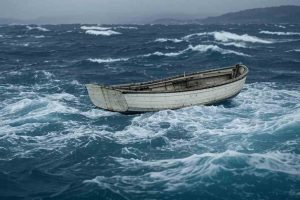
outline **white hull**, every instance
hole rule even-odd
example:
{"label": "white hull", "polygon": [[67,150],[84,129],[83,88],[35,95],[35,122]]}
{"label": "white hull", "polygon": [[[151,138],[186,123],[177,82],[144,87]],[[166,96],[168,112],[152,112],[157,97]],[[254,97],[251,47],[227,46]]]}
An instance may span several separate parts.
{"label": "white hull", "polygon": [[219,85],[202,89],[194,90],[170,92],[130,92],[119,91],[109,87],[92,84],[88,84],[87,87],[90,98],[94,105],[100,108],[112,111],[123,112],[140,112],[157,111],[167,109],[176,109],[189,106],[199,105],[203,105],[212,104],[232,97],[238,94],[242,89],[246,79],[246,75],[240,79]]}

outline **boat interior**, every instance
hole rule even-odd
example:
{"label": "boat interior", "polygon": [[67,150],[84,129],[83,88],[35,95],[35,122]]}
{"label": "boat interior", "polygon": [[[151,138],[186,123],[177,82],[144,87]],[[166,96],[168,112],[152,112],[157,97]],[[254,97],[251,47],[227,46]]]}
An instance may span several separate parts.
{"label": "boat interior", "polygon": [[247,73],[247,68],[242,65],[237,65],[232,67],[215,70],[204,71],[191,74],[172,77],[165,79],[147,82],[129,84],[115,85],[111,88],[115,89],[126,92],[126,91],[135,92],[176,92],[180,91],[201,89],[215,86],[223,84],[237,79]]}

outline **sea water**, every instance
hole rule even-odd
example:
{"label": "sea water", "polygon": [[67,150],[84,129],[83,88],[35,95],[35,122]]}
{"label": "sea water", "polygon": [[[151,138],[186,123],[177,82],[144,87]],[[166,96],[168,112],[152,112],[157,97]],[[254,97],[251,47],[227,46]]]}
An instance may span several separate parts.
{"label": "sea water", "polygon": [[[188,25],[174,26],[152,25],[78,25],[1,25],[0,33],[0,199],[186,199],[266,199],[300,199],[300,26],[291,24],[277,25]],[[226,66],[242,63],[248,66],[250,71],[244,88],[239,95],[218,105],[189,107],[177,110],[171,110],[133,115],[124,115],[97,109],[92,105],[84,85],[88,83],[115,84],[153,80],[175,75]]]}

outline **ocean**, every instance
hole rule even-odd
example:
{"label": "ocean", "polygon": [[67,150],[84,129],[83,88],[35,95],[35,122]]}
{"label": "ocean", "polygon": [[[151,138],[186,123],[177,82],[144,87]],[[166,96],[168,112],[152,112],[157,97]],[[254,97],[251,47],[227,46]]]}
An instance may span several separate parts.
{"label": "ocean", "polygon": [[[261,199],[268,200],[300,199],[300,24],[228,25],[87,25],[74,24],[70,25],[0,25],[0,199],[73,199],[157,199],[188,200],[192,199],[219,200]],[[153,80],[180,74],[233,65],[239,63],[246,64],[250,70],[245,86],[239,95],[218,105],[189,107],[177,110],[166,110],[158,112],[127,115],[97,109],[92,105],[84,85],[88,83],[115,84]]]}

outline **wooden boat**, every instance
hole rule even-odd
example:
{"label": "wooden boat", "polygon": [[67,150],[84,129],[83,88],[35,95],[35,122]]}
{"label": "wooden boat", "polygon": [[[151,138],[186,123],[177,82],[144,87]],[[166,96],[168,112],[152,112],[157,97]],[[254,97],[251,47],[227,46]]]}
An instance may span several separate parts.
{"label": "wooden boat", "polygon": [[248,71],[248,68],[244,65],[236,65],[230,67],[210,70],[184,75],[172,77],[164,79],[147,82],[128,84],[105,86],[106,85],[88,84],[86,86],[91,100],[95,106],[107,110],[125,113],[130,112],[140,112],[157,111],[165,109],[176,109],[189,106],[198,105],[204,105],[213,104],[233,97],[240,92],[245,82]]}

